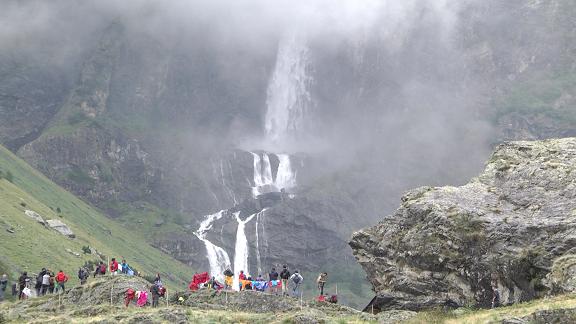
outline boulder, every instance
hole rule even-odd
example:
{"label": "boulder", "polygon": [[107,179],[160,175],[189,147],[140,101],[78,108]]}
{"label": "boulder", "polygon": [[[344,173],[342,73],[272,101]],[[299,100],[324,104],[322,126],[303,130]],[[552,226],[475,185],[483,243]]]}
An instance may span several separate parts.
{"label": "boulder", "polygon": [[61,234],[65,236],[67,236],[71,238],[75,238],[75,235],[71,229],[64,223],[59,220],[55,219],[51,220],[47,220],[46,222],[49,227],[55,230]]}
{"label": "boulder", "polygon": [[576,235],[576,138],[528,142],[510,142],[498,146],[481,175],[462,187],[419,188],[405,194],[400,208],[392,215],[385,217],[378,225],[354,233],[350,244],[358,261],[366,271],[369,279],[378,295],[379,310],[398,309],[418,310],[437,307],[490,306],[493,297],[492,286],[498,286],[502,304],[509,304],[528,300],[548,294],[574,291],[576,286],[572,278],[575,271]]}
{"label": "boulder", "polygon": [[42,216],[35,212],[31,210],[27,210],[23,213],[25,213],[25,215],[33,219],[39,223],[45,226],[47,225],[45,221]]}
{"label": "boulder", "polygon": [[533,313],[529,315],[519,318],[505,319],[507,320],[502,321],[502,324],[537,324],[560,323],[576,323],[576,308],[559,308],[561,309],[540,310]]}

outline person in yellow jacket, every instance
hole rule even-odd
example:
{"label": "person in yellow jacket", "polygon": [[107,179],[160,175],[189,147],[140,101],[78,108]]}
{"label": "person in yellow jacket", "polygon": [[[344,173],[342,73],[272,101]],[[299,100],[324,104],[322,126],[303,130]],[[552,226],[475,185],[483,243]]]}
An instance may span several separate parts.
{"label": "person in yellow jacket", "polygon": [[230,269],[226,269],[224,272],[224,280],[225,288],[226,290],[230,290],[232,288],[233,284],[233,273]]}

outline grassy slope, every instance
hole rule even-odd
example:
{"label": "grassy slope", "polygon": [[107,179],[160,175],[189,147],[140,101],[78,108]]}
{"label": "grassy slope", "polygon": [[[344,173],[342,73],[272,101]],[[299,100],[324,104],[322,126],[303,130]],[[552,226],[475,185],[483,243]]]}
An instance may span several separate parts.
{"label": "grassy slope", "polygon": [[448,324],[463,323],[500,323],[503,319],[521,318],[542,310],[552,310],[576,308],[576,295],[564,295],[551,298],[546,298],[495,309],[483,310],[460,309],[449,312],[424,312],[420,313],[414,318],[406,322],[411,324],[430,323],[444,323]]}
{"label": "grassy slope", "polygon": [[[82,246],[88,245],[108,256],[125,257],[131,265],[148,275],[158,272],[162,273],[172,287],[182,289],[191,276],[193,270],[147,244],[146,238],[112,221],[90,206],[55,184],[4,148],[0,146],[0,169],[12,172],[14,179],[12,184],[5,179],[0,180],[0,227],[0,238],[1,262],[12,271],[13,277],[18,271],[25,270],[35,272],[46,266],[54,270],[61,268],[71,274],[73,285],[76,281],[75,274],[78,268],[86,260],[96,260],[96,255],[77,257],[69,253],[66,249],[81,253]],[[66,223],[75,233],[77,237],[72,240],[42,226],[23,214],[26,209],[34,210],[47,219],[59,219]],[[7,232],[10,227],[16,229],[14,234]],[[61,214],[54,212],[58,207],[62,210]],[[23,201],[27,207],[22,206]]]}

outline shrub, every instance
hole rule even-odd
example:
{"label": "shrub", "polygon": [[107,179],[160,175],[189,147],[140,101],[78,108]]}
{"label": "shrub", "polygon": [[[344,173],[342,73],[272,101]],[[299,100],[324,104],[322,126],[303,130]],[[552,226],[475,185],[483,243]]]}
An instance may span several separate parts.
{"label": "shrub", "polygon": [[82,249],[83,253],[86,254],[92,254],[92,252],[89,246],[83,246]]}

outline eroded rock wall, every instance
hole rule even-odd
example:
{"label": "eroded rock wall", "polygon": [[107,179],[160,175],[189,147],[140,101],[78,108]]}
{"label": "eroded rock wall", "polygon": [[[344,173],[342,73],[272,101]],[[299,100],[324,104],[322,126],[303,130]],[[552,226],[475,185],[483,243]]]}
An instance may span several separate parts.
{"label": "eroded rock wall", "polygon": [[[354,233],[350,244],[359,263],[363,266],[375,290],[381,297],[381,308],[420,309],[444,305],[459,306],[473,305],[489,306],[492,300],[492,282],[497,283],[503,304],[528,300],[553,292],[564,292],[572,288],[566,281],[574,267],[568,257],[576,252],[576,137],[554,140],[527,142],[510,142],[498,146],[481,175],[462,187],[426,187],[413,190],[404,195],[400,208],[393,214],[386,217],[376,226]],[[552,274],[553,264],[561,261],[566,266],[555,266]]]}

